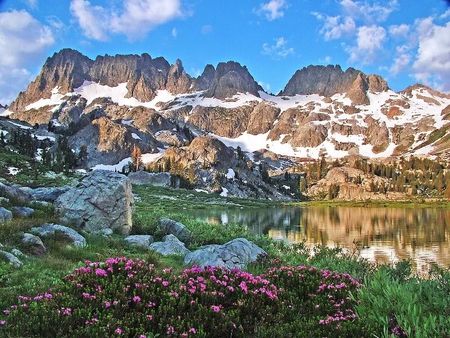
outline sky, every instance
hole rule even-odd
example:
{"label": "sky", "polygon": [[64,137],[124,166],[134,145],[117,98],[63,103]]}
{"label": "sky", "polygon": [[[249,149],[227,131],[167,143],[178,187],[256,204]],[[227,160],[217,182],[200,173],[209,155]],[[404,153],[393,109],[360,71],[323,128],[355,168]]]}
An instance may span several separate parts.
{"label": "sky", "polygon": [[450,94],[450,1],[438,0],[417,1],[405,0],[171,0],[0,0],[0,104],[8,104],[35,79],[46,59],[63,48],[72,48],[93,59],[98,55],[135,54],[149,53],[153,58],[163,56],[171,65],[180,58],[187,73],[194,77],[199,76],[207,64],[215,66],[220,62],[235,61],[246,66],[255,79],[267,92],[276,94],[283,89],[296,70],[311,65],[340,65],[343,70],[353,67],[367,74],[378,74],[385,78],[392,90],[399,91],[418,82]]}

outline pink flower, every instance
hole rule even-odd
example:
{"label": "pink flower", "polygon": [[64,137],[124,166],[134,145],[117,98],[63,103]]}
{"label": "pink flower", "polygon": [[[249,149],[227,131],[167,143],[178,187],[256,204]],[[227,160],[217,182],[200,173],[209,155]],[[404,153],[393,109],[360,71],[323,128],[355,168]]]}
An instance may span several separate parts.
{"label": "pink flower", "polygon": [[122,332],[121,328],[117,328],[115,331],[115,333],[119,334],[119,336]]}
{"label": "pink flower", "polygon": [[167,332],[167,334],[172,334],[176,331],[175,330],[173,326],[169,326],[171,327],[168,327]]}
{"label": "pink flower", "polygon": [[2,320],[0,321],[0,325],[2,325],[2,326],[6,324],[6,321]]}
{"label": "pink flower", "polygon": [[44,297],[48,299],[49,299],[53,298],[52,294],[46,293],[45,293]]}
{"label": "pink flower", "polygon": [[196,333],[196,329],[194,328],[190,328],[189,331],[189,333],[194,333],[195,334]]}
{"label": "pink flower", "polygon": [[97,268],[95,271],[96,276],[105,277],[107,276],[107,272],[104,270],[100,268]]}
{"label": "pink flower", "polygon": [[3,312],[5,315],[9,315],[10,313],[10,311],[8,310],[4,310]]}
{"label": "pink flower", "polygon": [[146,336],[144,335],[140,335],[139,338],[146,338]]}
{"label": "pink flower", "polygon": [[218,306],[213,305],[211,308],[212,308],[214,312],[219,312],[220,311],[220,307]]}
{"label": "pink flower", "polygon": [[105,301],[105,308],[109,308],[111,305],[112,304],[108,301]]}
{"label": "pink flower", "polygon": [[165,281],[163,281],[162,284],[165,288],[166,287],[169,285],[169,282]]}
{"label": "pink flower", "polygon": [[138,296],[134,296],[136,297],[133,297],[133,302],[139,303],[141,300],[142,299]]}

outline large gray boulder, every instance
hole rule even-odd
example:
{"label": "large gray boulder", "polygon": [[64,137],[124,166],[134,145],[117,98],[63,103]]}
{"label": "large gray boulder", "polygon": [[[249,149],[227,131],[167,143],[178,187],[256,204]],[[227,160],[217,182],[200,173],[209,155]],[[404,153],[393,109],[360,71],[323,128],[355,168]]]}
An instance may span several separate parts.
{"label": "large gray boulder", "polygon": [[23,203],[28,203],[32,201],[33,197],[26,191],[16,186],[9,186],[2,183],[0,183],[0,196],[7,198],[11,201]]}
{"label": "large gray boulder", "polygon": [[11,221],[12,217],[12,212],[2,207],[0,207],[0,222],[7,222]]}
{"label": "large gray boulder", "polygon": [[164,256],[175,255],[180,255],[184,256],[191,252],[185,247],[184,242],[181,242],[178,238],[171,234],[163,237],[163,242],[155,242],[149,245],[149,249],[158,252]]}
{"label": "large gray boulder", "polygon": [[72,226],[90,233],[98,232],[105,229],[110,229],[128,236],[132,226],[132,215],[135,203],[131,188],[131,183],[124,175],[104,170],[96,170],[86,177],[75,187],[58,197],[54,204],[56,213],[60,216],[60,220],[62,224]]}
{"label": "large gray boulder", "polygon": [[189,243],[190,239],[191,239],[192,235],[191,231],[186,228],[183,224],[170,219],[165,218],[161,218],[163,219],[160,219],[157,225],[159,230],[165,234],[165,235],[172,234],[178,238],[181,242],[185,243]]}
{"label": "large gray boulder", "polygon": [[150,244],[154,242],[153,236],[149,235],[132,235],[130,236],[129,236],[124,239],[127,244],[131,246],[141,247],[148,248]]}
{"label": "large gray boulder", "polygon": [[186,255],[184,261],[184,265],[191,265],[219,267],[230,269],[236,268],[241,269],[245,269],[249,263],[256,261],[259,255],[268,255],[265,251],[258,246],[244,238],[238,238],[221,245],[208,245]]}
{"label": "large gray boulder", "polygon": [[154,186],[167,187],[171,187],[171,174],[166,172],[156,173],[151,173],[143,171],[133,172],[129,173],[128,177],[132,184],[139,185],[146,185],[146,184]]}
{"label": "large gray boulder", "polygon": [[31,231],[39,234],[40,236],[45,237],[52,236],[56,233],[60,234],[67,239],[72,242],[72,245],[82,247],[86,246],[86,241],[84,237],[74,230],[65,226],[60,225],[56,224],[46,223],[39,227],[35,227],[31,228]]}
{"label": "large gray boulder", "polygon": [[22,244],[25,249],[30,253],[36,256],[41,256],[45,254],[47,250],[40,237],[34,235],[29,233],[24,233],[23,237],[22,238]]}

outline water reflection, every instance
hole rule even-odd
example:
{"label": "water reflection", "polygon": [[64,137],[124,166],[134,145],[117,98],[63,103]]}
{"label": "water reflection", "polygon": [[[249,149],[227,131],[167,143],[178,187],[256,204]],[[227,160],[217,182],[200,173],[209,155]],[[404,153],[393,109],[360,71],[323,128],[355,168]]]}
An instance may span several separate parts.
{"label": "water reflection", "polygon": [[356,245],[361,248],[361,255],[371,260],[386,263],[410,258],[419,272],[428,270],[431,263],[436,263],[443,267],[448,267],[450,263],[450,248],[448,228],[450,221],[450,210],[441,208],[431,208],[343,207],[310,206],[306,207],[289,207],[272,209],[232,210],[221,211],[207,210],[196,211],[193,216],[207,221],[213,224],[220,224],[237,223],[247,226],[250,232],[254,234],[267,234],[271,237],[290,243],[298,243],[305,240],[308,245],[314,245],[318,243],[329,246],[339,246],[354,249]]}

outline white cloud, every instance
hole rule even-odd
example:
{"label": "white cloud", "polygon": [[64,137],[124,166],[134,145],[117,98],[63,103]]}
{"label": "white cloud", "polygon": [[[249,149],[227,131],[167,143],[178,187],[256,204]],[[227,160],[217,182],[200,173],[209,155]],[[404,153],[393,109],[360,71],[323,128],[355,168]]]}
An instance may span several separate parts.
{"label": "white cloud", "polygon": [[350,55],[350,61],[365,64],[371,63],[377,59],[378,54],[383,48],[383,44],[386,39],[386,31],[383,27],[379,26],[371,25],[373,26],[363,26],[358,28],[357,39],[357,45],[347,48]]}
{"label": "white cloud", "polygon": [[384,7],[377,2],[372,5],[367,1],[363,2],[350,0],[342,0],[340,3],[345,13],[349,16],[355,19],[360,19],[365,21],[365,23],[383,22],[387,20],[390,14],[394,11],[399,7],[398,0],[389,0]]}
{"label": "white cloud", "polygon": [[[356,26],[355,21],[351,17],[347,17],[343,18],[340,16],[330,17],[332,16],[328,16],[322,20],[326,21],[325,22],[323,27],[320,31],[320,34],[324,35],[325,41],[328,41],[341,38],[343,36],[348,35],[352,35],[356,30]],[[324,16],[319,16],[322,18]]]}
{"label": "white cloud", "polygon": [[271,45],[268,43],[264,43],[263,45],[263,49],[262,53],[265,54],[284,58],[291,54],[294,54],[295,52],[293,47],[288,47],[287,45],[288,41],[283,37],[281,37],[277,39],[273,39],[275,40],[275,44]]}
{"label": "white cloud", "polygon": [[201,32],[203,34],[210,34],[213,30],[213,26],[211,25],[204,25],[203,27],[202,25]]}
{"label": "white cloud", "polygon": [[271,0],[267,3],[262,3],[259,8],[256,12],[265,16],[267,20],[272,21],[279,18],[283,17],[286,9],[288,8],[288,4],[287,1],[283,0]]}
{"label": "white cloud", "polygon": [[102,41],[108,41],[108,35],[109,19],[107,11],[103,7],[99,6],[92,6],[90,2],[86,0],[72,0],[70,4],[70,9],[71,13],[75,16],[85,36],[91,39]]}
{"label": "white cloud", "polygon": [[408,35],[410,30],[410,26],[406,24],[401,24],[399,25],[392,25],[389,27],[389,31],[390,35],[396,38],[406,38]]}
{"label": "white cloud", "polygon": [[172,30],[172,35],[173,37],[177,37],[178,33],[177,29],[174,27]]}
{"label": "white cloud", "polygon": [[270,92],[271,88],[271,87],[269,83],[264,83],[266,82],[259,81],[258,83],[266,92]]}
{"label": "white cloud", "polygon": [[392,75],[396,75],[400,73],[402,71],[410,64],[411,60],[411,55],[406,53],[401,53],[403,54],[399,54],[395,59],[394,62],[389,69],[390,74]]}
{"label": "white cloud", "polygon": [[10,103],[15,97],[19,91],[24,90],[31,79],[31,74],[25,69],[37,60],[44,57],[48,48],[54,44],[55,40],[50,27],[44,25],[34,18],[26,10],[17,11],[13,11],[0,13],[0,49],[3,53],[0,53],[0,103]]}
{"label": "white cloud", "polygon": [[109,33],[123,34],[131,41],[142,38],[151,30],[155,27],[183,15],[181,9],[180,0],[167,0],[163,1],[155,0],[123,0],[123,7],[118,11],[110,8],[99,6],[93,6],[88,0],[71,0],[70,8],[72,13],[77,20],[84,33],[88,38],[100,41],[107,41],[109,37]]}
{"label": "white cloud", "polygon": [[429,83],[430,79],[439,80],[443,83],[444,90],[449,91],[450,87],[450,22],[448,22],[442,26],[434,24],[433,18],[428,18],[417,21],[418,48],[417,55],[413,67],[415,71],[415,77],[422,80],[426,79]]}
{"label": "white cloud", "polygon": [[330,64],[332,60],[332,57],[330,56],[326,56],[322,59],[319,59],[319,63],[328,64]]}

